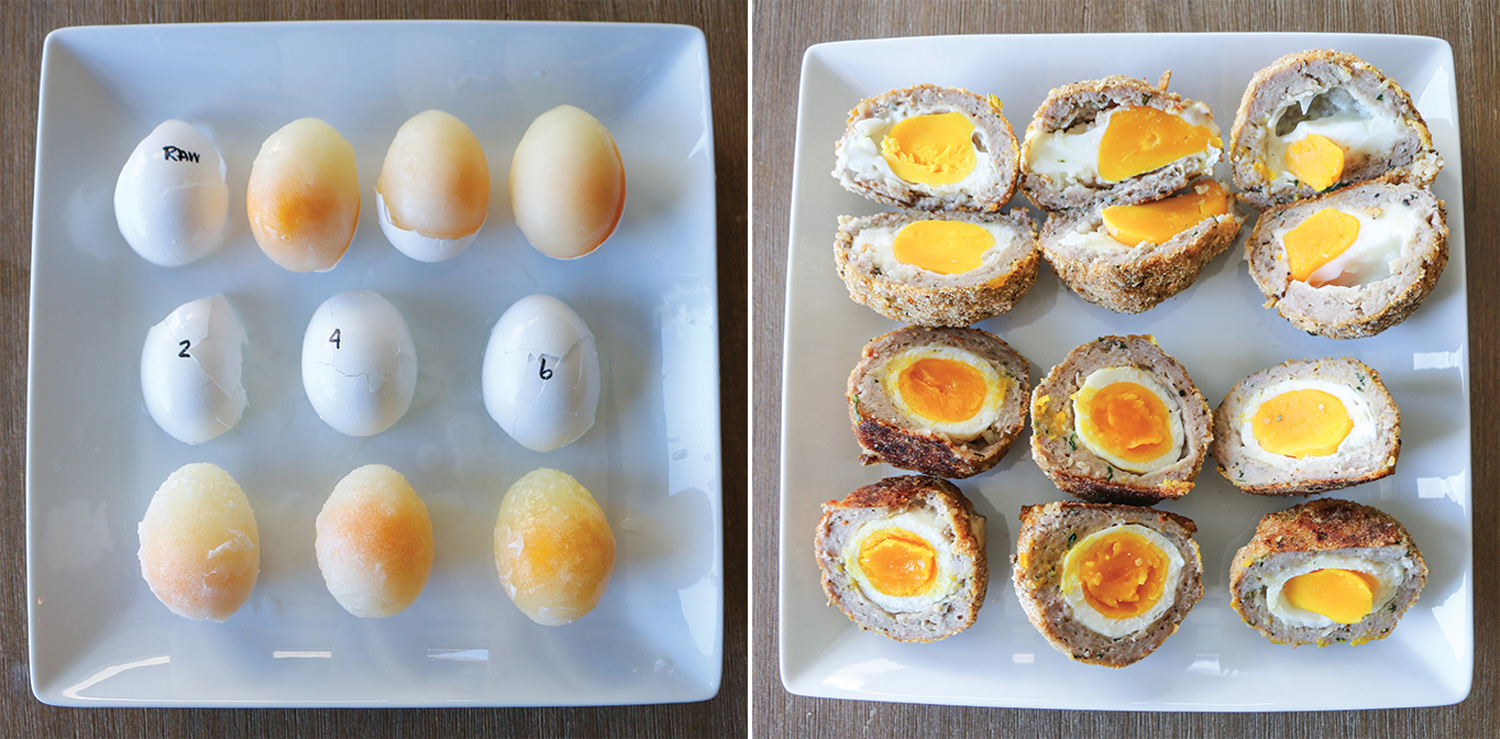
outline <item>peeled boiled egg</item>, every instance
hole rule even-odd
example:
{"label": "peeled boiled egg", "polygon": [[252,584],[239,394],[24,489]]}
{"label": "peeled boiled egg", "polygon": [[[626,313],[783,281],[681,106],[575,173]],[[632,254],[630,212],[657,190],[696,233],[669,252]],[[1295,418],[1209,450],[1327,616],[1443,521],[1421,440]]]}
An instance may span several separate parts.
{"label": "peeled boiled egg", "polygon": [[450,259],[466,249],[486,220],[490,194],[490,173],[482,146],[470,128],[459,119],[441,110],[427,110],[412,117],[399,128],[388,150],[376,186],[376,203],[380,225],[388,240],[405,255],[422,262],[435,262]]}
{"label": "peeled boiled egg", "polygon": [[413,397],[417,374],[417,358],[408,325],[400,311],[380,294],[366,290],[354,290],[335,295],[320,305],[310,320],[304,338],[301,363],[304,388],[315,411],[332,428],[350,436],[371,436],[392,427],[406,412]]}
{"label": "peeled boiled egg", "polygon": [[184,303],[149,330],[142,350],[141,367],[142,390],[148,412],[161,428],[175,438],[189,444],[198,444],[216,437],[237,425],[248,402],[242,382],[242,349],[246,335],[234,311],[222,294]]}
{"label": "peeled boiled egg", "polygon": [[890,613],[922,611],[953,596],[959,585],[951,535],[943,533],[946,525],[932,508],[920,508],[886,518],[872,519],[859,528],[849,539],[842,553],[844,569],[871,601]]}
{"label": "peeled boiled egg", "polygon": [[247,194],[247,209],[252,234],[263,251],[278,265],[292,272],[328,271],[337,264],[353,240],[361,205],[353,146],[330,124],[315,118],[302,118],[285,125],[264,141],[252,165]]}
{"label": "peeled boiled egg", "polygon": [[487,411],[509,436],[533,451],[549,451],[574,442],[593,426],[600,393],[600,369],[594,337],[582,319],[565,303],[553,297],[539,294],[525,297],[509,307],[494,326],[483,359],[482,390]]}
{"label": "peeled boiled egg", "polygon": [[190,263],[215,250],[222,242],[228,209],[228,189],[225,179],[225,168],[217,149],[198,129],[180,120],[167,120],[159,125],[135,147],[119,174],[114,194],[114,209],[120,232],[127,242],[140,256],[158,266],[173,267]]}
{"label": "peeled boiled egg", "polygon": [[617,146],[606,127],[586,111],[564,104],[542,114],[532,122],[515,149],[509,179],[516,224],[534,247],[548,256],[561,259],[579,258],[593,251],[612,234],[623,212],[627,182]]}
{"label": "peeled boiled egg", "polygon": [[906,350],[887,362],[882,383],[897,409],[920,427],[944,433],[956,441],[972,440],[994,425],[999,417],[1010,381],[1002,377],[991,362],[959,347],[939,345],[928,345]]}
{"label": "peeled boiled egg", "polygon": [[1355,287],[1365,285],[1390,277],[1393,263],[1399,260],[1406,245],[1415,243],[1418,232],[1427,221],[1427,215],[1416,207],[1392,198],[1381,207],[1329,207],[1318,210],[1298,223],[1273,232],[1273,238],[1282,244],[1292,280],[1303,281],[1313,287],[1332,285]]}
{"label": "peeled boiled egg", "polygon": [[1097,633],[1113,638],[1129,636],[1149,626],[1164,614],[1174,602],[1185,561],[1176,545],[1156,530],[1137,524],[1120,524],[1096,531],[1073,544],[1064,559],[1061,593],[1075,620]]}
{"label": "peeled boiled egg", "polygon": [[596,607],[607,587],[614,566],[615,541],[607,519],[591,492],[571,476],[558,470],[540,468],[522,477],[503,495],[494,530],[494,554],[500,583],[509,597],[526,616],[540,625],[557,626],[577,621]]}
{"label": "peeled boiled egg", "polygon": [[143,576],[154,595],[174,613],[186,618],[221,622],[228,619],[248,600],[258,577],[260,559],[258,530],[254,513],[242,489],[228,473],[211,463],[187,464],[171,474],[155,492],[138,527],[140,546],[138,554]]}
{"label": "peeled boiled egg", "polygon": [[1080,183],[1115,183],[1150,172],[1183,159],[1204,160],[1209,167],[1216,160],[1222,145],[1218,129],[1206,107],[1196,104],[1184,109],[1180,115],[1149,106],[1123,106],[1107,109],[1090,121],[1056,132],[1037,131],[1028,135],[1024,155],[1028,170],[1046,177],[1057,185]]}
{"label": "peeled boiled egg", "polygon": [[1326,379],[1292,379],[1273,384],[1262,389],[1244,404],[1238,423],[1246,451],[1250,456],[1273,465],[1283,464],[1288,457],[1300,459],[1333,455],[1346,451],[1362,449],[1374,443],[1377,436],[1377,424],[1372,406],[1355,388],[1345,383]]}
{"label": "peeled boiled egg", "polygon": [[1101,368],[1089,374],[1072,398],[1072,402],[1078,441],[1093,453],[1118,468],[1139,474],[1153,471],[1174,463],[1181,457],[1184,440],[1182,413],[1177,399],[1151,374],[1135,366]]}
{"label": "peeled boiled egg", "polygon": [[1373,611],[1388,604],[1405,578],[1405,567],[1412,561],[1378,562],[1351,555],[1324,552],[1312,555],[1296,565],[1277,572],[1265,581],[1266,606],[1275,619],[1291,625],[1318,628],[1359,622]]}
{"label": "peeled boiled egg", "polygon": [[356,469],[339,481],[316,518],[314,547],[317,563],[330,593],[347,612],[362,618],[391,616],[408,608],[422,592],[430,574],[434,557],[434,540],[432,526],[426,506],[402,474],[387,466],[373,463]]}

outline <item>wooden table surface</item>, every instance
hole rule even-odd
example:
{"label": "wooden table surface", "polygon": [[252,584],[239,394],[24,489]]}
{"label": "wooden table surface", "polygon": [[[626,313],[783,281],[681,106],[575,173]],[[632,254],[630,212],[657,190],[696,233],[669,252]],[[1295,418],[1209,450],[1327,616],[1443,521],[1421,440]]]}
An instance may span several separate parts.
{"label": "wooden table surface", "polygon": [[[5,663],[3,701],[0,705],[0,737],[128,736],[543,736],[743,736],[746,732],[746,563],[744,547],[747,449],[746,398],[746,29],[747,7],[745,0],[635,0],[631,2],[317,2],[302,0],[278,3],[189,0],[182,2],[50,2],[7,0],[0,4],[0,157],[4,186],[0,209],[0,344],[9,348],[0,359],[0,473],[7,502],[0,509],[0,643]],[[131,23],[378,18],[513,19],[682,23],[703,28],[707,38],[712,90],[718,210],[719,311],[721,330],[725,633],[721,690],[712,701],[672,705],[565,709],[225,709],[70,709],[41,705],[31,694],[27,662],[24,461],[32,180],[42,39],[52,30],[63,26]]]}
{"label": "wooden table surface", "polygon": [[1494,207],[1500,132],[1496,90],[1500,88],[1494,3],[1373,0],[1369,2],[1255,2],[1248,0],[1037,2],[958,1],[920,4],[895,0],[757,0],[752,16],[753,60],[753,275],[752,530],[752,727],[756,736],[1034,736],[1038,737],[1213,736],[1289,737],[1500,736],[1500,642],[1486,638],[1500,623],[1500,607],[1495,603],[1500,509],[1492,493],[1500,484],[1500,465],[1487,453],[1474,454],[1473,477],[1475,632],[1475,671],[1471,697],[1454,707],[1353,712],[1245,714],[1188,714],[1044,711],[926,706],[804,698],[787,693],[780,682],[777,658],[777,530],[781,361],[795,115],[802,54],[813,43],[851,39],[939,34],[996,33],[1300,31],[1415,34],[1445,38],[1453,46],[1459,90],[1467,249],[1473,448],[1481,451],[1500,443],[1494,419],[1500,395],[1496,340],[1500,333],[1500,264],[1488,261],[1488,235],[1500,228],[1500,210]]}

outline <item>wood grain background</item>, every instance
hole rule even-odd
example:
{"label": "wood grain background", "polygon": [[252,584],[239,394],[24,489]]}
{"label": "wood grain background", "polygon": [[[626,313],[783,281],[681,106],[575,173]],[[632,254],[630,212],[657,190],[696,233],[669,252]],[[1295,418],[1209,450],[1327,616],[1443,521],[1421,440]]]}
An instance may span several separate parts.
{"label": "wood grain background", "polygon": [[1425,709],[1287,714],[1179,714],[1047,711],[923,706],[804,698],[787,694],[780,682],[776,643],[780,394],[785,280],[797,89],[802,54],[810,44],[838,40],[915,35],[981,33],[1308,31],[1410,34],[1443,37],[1453,46],[1459,95],[1467,243],[1473,449],[1490,450],[1500,441],[1494,419],[1500,408],[1500,373],[1496,373],[1500,266],[1489,260],[1491,235],[1500,227],[1500,211],[1495,205],[1500,128],[1497,107],[1496,3],[1434,1],[1263,2],[1246,0],[1040,2],[852,0],[757,0],[752,14],[753,204],[752,420],[753,730],[758,737],[802,736],[1265,737],[1500,736],[1500,644],[1490,636],[1500,624],[1500,609],[1495,602],[1497,578],[1500,466],[1485,450],[1473,455],[1476,669],[1470,698],[1457,706]]}
{"label": "wood grain background", "polygon": [[[0,477],[5,499],[0,505],[0,648],[5,667],[0,704],[0,737],[97,736],[671,736],[742,736],[746,734],[746,562],[744,545],[747,476],[746,379],[747,266],[746,253],[746,41],[747,3],[743,0],[683,0],[479,2],[255,2],[204,0],[161,2],[99,0],[60,2],[4,0],[0,7],[0,183],[0,347]],[[62,26],[131,23],[383,18],[514,19],[682,23],[703,28],[709,49],[717,176],[719,295],[721,333],[725,628],[722,685],[717,698],[707,702],[654,706],[562,709],[322,709],[318,710],[176,709],[68,709],[41,705],[31,694],[27,664],[24,465],[31,210],[39,72],[43,39],[49,31]]]}

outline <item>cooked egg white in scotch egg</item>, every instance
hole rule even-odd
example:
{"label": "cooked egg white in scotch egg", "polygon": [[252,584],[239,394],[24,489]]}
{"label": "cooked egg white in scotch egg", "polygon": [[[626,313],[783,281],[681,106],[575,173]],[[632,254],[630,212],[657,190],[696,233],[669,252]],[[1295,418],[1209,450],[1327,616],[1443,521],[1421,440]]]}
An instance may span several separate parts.
{"label": "cooked egg white in scotch egg", "polygon": [[957,111],[920,113],[907,109],[893,109],[887,115],[865,119],[854,125],[855,137],[842,148],[839,155],[847,168],[864,177],[881,179],[893,177],[907,182],[925,185],[935,194],[958,194],[976,183],[989,172],[991,153],[975,146],[975,124],[965,113]]}
{"label": "cooked egg white in scotch egg", "polygon": [[951,542],[942,533],[943,524],[933,509],[921,509],[867,522],[850,538],[842,553],[845,569],[869,599],[887,611],[895,613],[923,610],[952,596],[958,588]]}
{"label": "cooked egg white in scotch egg", "polygon": [[1064,558],[1061,591],[1074,619],[1095,632],[1113,638],[1119,638],[1139,632],[1154,623],[1172,606],[1185,561],[1176,545],[1160,533],[1140,524],[1120,524],[1099,530],[1075,542]]}
{"label": "cooked egg white in scotch egg", "polygon": [[1339,382],[1317,379],[1293,379],[1274,384],[1261,390],[1248,402],[1237,420],[1246,451],[1252,457],[1271,464],[1284,464],[1290,459],[1333,456],[1343,450],[1359,449],[1374,442],[1376,437],[1376,421],[1370,404],[1353,387]]}
{"label": "cooked egg white in scotch egg", "polygon": [[882,382],[897,409],[917,426],[946,434],[951,440],[962,441],[976,438],[996,423],[1012,381],[998,372],[992,363],[966,350],[952,346],[930,345],[906,350],[886,363]]}
{"label": "cooked egg white in scotch egg", "polygon": [[1426,213],[1394,198],[1381,207],[1328,207],[1318,210],[1297,224],[1273,232],[1274,241],[1282,244],[1291,279],[1304,282],[1315,288],[1327,286],[1358,287],[1390,277],[1393,273],[1392,265],[1402,257],[1403,249],[1413,248],[1419,230],[1427,219]]}
{"label": "cooked egg white in scotch egg", "polygon": [[1184,442],[1184,428],[1180,403],[1153,375],[1137,367],[1126,366],[1099,369],[1089,374],[1072,398],[1077,443],[1116,467],[1137,474],[1152,472],[1177,462],[1181,458]]}
{"label": "cooked egg white in scotch egg", "polygon": [[959,278],[981,268],[990,268],[1000,261],[1015,237],[1013,231],[999,225],[981,224],[955,220],[918,220],[899,227],[875,227],[862,229],[854,238],[855,252],[893,282],[908,282],[920,278]]}
{"label": "cooked egg white in scotch egg", "polygon": [[1201,179],[1191,184],[1185,192],[1162,199],[1139,204],[1107,206],[1101,210],[1103,229],[1068,233],[1058,241],[1063,246],[1082,246],[1105,250],[1115,250],[1147,244],[1159,245],[1169,242],[1178,234],[1202,222],[1231,212],[1229,193],[1215,180]]}
{"label": "cooked egg white in scotch egg", "polygon": [[1404,577],[1408,562],[1372,562],[1356,556],[1323,552],[1296,566],[1279,572],[1265,581],[1267,608],[1276,620],[1298,626],[1319,627],[1357,623],[1374,611],[1386,606],[1395,594]]}
{"label": "cooked egg white in scotch egg", "polygon": [[1315,91],[1293,100],[1270,121],[1264,161],[1256,163],[1261,175],[1269,182],[1298,180],[1318,191],[1326,190],[1341,180],[1345,172],[1357,168],[1368,158],[1389,155],[1400,139],[1407,135],[1408,123],[1398,118],[1378,114],[1363,107],[1342,87],[1321,92]]}
{"label": "cooked egg white in scotch egg", "polygon": [[1034,131],[1028,135],[1023,153],[1024,166],[1032,172],[1045,177],[1058,185],[1116,183],[1159,169],[1182,159],[1205,160],[1210,167],[1217,160],[1222,148],[1220,132],[1206,106],[1194,104],[1185,108],[1180,115],[1145,105],[1116,107],[1103,111],[1092,120],[1055,132]]}

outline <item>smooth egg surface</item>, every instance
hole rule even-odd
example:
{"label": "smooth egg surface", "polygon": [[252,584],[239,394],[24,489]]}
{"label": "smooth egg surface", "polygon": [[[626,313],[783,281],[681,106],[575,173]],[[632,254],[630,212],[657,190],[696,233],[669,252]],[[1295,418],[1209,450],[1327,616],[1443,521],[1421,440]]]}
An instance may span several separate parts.
{"label": "smooth egg surface", "polygon": [[228,189],[225,179],[225,168],[217,149],[198,129],[180,120],[167,120],[159,125],[135,147],[119,174],[114,193],[114,209],[120,233],[135,252],[157,266],[173,267],[191,263],[214,251],[223,239],[228,210]]}
{"label": "smooth egg surface", "polygon": [[252,165],[247,194],[247,210],[252,234],[263,252],[278,265],[292,272],[328,271],[338,263],[352,241],[358,221],[361,201],[353,146],[329,124],[316,118],[302,118],[285,125],[265,140]]}
{"label": "smooth egg surface", "polygon": [[1155,376],[1137,367],[1126,366],[1100,369],[1087,376],[1072,400],[1078,442],[1094,454],[1121,469],[1140,474],[1157,470],[1177,462],[1181,456],[1185,437],[1180,404]]}
{"label": "smooth egg surface", "polygon": [[[1408,569],[1414,566],[1410,560],[1395,562],[1374,562],[1350,554],[1320,553],[1294,566],[1277,572],[1264,580],[1267,607],[1274,618],[1291,625],[1317,627],[1330,627],[1340,623],[1355,623],[1371,611],[1385,606],[1397,591]],[[1306,587],[1300,594],[1297,588],[1299,577],[1316,572],[1338,570],[1364,576],[1344,584],[1342,588],[1324,587],[1321,595]],[[1348,606],[1362,594],[1370,600],[1364,613],[1354,614]],[[1330,617],[1326,612],[1339,616],[1341,620]]]}
{"label": "smooth egg surface", "polygon": [[415,348],[407,322],[399,310],[380,294],[365,289],[339,293],[321,304],[312,317],[304,337],[301,364],[304,389],[316,413],[332,428],[350,436],[371,436],[392,427],[407,411],[414,393],[418,369]]}
{"label": "smooth egg surface", "polygon": [[1326,286],[1358,287],[1391,277],[1394,263],[1400,260],[1428,217],[1416,207],[1393,200],[1378,208],[1327,207],[1319,210],[1301,221],[1272,231],[1273,240],[1281,245],[1292,279],[1303,281],[1314,288]]}
{"label": "smooth egg surface", "polygon": [[493,327],[482,363],[482,391],[486,409],[503,430],[521,445],[534,451],[550,451],[574,442],[594,425],[600,393],[601,373],[595,340],[587,325],[566,303],[551,296],[538,294],[525,297],[509,307]]}
{"label": "smooth egg surface", "polygon": [[854,533],[842,553],[843,566],[867,598],[890,613],[922,611],[951,597],[958,589],[951,541],[943,533],[945,525],[934,510],[923,509],[867,522]]}
{"label": "smooth egg surface", "polygon": [[1344,383],[1322,378],[1300,378],[1282,381],[1263,388],[1247,401],[1237,422],[1246,453],[1255,459],[1274,465],[1284,465],[1292,458],[1324,457],[1364,449],[1375,442],[1378,430],[1372,406],[1356,388]]}
{"label": "smooth egg surface", "polygon": [[520,478],[502,498],[494,530],[494,554],[500,584],[517,607],[534,622],[550,626],[565,625],[583,617],[597,606],[609,583],[615,560],[615,541],[604,512],[588,490],[570,475],[559,471],[542,467]]}
{"label": "smooth egg surface", "polygon": [[423,591],[434,561],[434,535],[427,508],[403,475],[386,465],[372,464],[355,469],[338,482],[316,518],[314,547],[317,563],[330,593],[347,612],[362,618],[387,617],[407,609]]}
{"label": "smooth egg surface", "polygon": [[1094,120],[1060,131],[1029,134],[1023,152],[1026,168],[1061,185],[1121,182],[1183,159],[1211,159],[1222,145],[1218,128],[1205,107],[1189,106],[1178,115],[1147,106],[1113,108],[1100,113]]}
{"label": "smooth egg surface", "polygon": [[486,220],[490,196],[490,173],[482,146],[472,130],[456,117],[439,110],[427,110],[412,117],[399,128],[387,152],[376,186],[377,211],[383,232],[397,249],[418,261],[433,262],[449,259],[466,249]]}
{"label": "smooth egg surface", "polygon": [[234,614],[248,599],[257,581],[260,561],[259,539],[256,518],[242,489],[226,471],[212,464],[198,463],[183,466],[171,474],[155,492],[138,527],[141,573],[154,595],[174,613],[185,618],[222,622]]}
{"label": "smooth egg surface", "polygon": [[854,261],[893,281],[905,282],[920,279],[957,282],[976,269],[995,267],[1014,241],[1014,233],[1000,226],[949,220],[918,220],[898,228],[886,227],[865,228],[854,236]]}
{"label": "smooth egg surface", "polygon": [[1012,381],[1001,375],[989,361],[964,349],[951,346],[929,345],[906,350],[887,361],[883,369],[882,385],[898,410],[917,427],[940,432],[957,441],[974,439],[995,424]]}
{"label": "smooth egg surface", "polygon": [[141,379],[143,395],[148,412],[163,430],[183,443],[198,444],[216,437],[238,424],[247,405],[246,393],[242,383],[242,354],[246,336],[239,319],[223,294],[184,303],[148,331],[141,355]]}
{"label": "smooth egg surface", "polygon": [[605,126],[590,114],[574,106],[562,105],[543,113],[532,122],[515,149],[509,176],[512,204],[517,226],[533,246],[550,257],[569,260],[592,252],[613,233],[623,212],[626,192],[625,173],[616,143]]}
{"label": "smooth egg surface", "polygon": [[1069,548],[1063,563],[1062,596],[1070,608],[1073,618],[1091,630],[1112,638],[1130,636],[1151,625],[1173,605],[1185,562],[1176,545],[1165,536],[1148,527],[1137,524],[1122,524],[1099,530],[1078,541]]}

